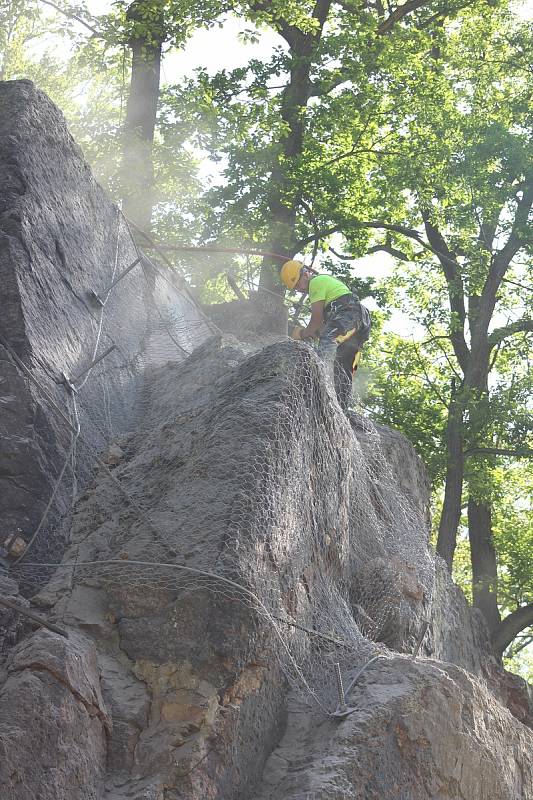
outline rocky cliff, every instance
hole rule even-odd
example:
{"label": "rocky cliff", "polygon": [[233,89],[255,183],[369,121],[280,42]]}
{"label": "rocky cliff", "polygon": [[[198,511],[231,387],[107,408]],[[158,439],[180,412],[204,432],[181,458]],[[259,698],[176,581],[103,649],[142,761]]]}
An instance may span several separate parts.
{"label": "rocky cliff", "polygon": [[[0,611],[4,631],[0,680],[0,796],[16,800],[197,800],[311,800],[341,798],[421,800],[521,800],[533,797],[532,738],[524,705],[510,702],[487,651],[485,630],[434,557],[428,544],[428,488],[422,465],[403,435],[342,412],[312,349],[291,341],[260,342],[247,334],[245,347],[221,330],[216,337],[190,299],[155,303],[165,322],[164,330],[146,324],[151,314],[127,316],[128,294],[116,296],[111,320],[124,319],[122,381],[113,382],[116,370],[99,371],[73,399],[81,420],[77,445],[85,449],[76,499],[64,521],[52,558],[43,564],[46,545],[30,551],[0,579],[0,592],[24,606],[15,581],[39,588],[31,607],[63,632],[34,627],[14,611]],[[63,315],[63,306],[75,300],[35,289],[53,272],[31,249],[21,258],[17,242],[31,230],[31,198],[55,197],[74,180],[68,164],[76,160],[75,191],[66,194],[63,219],[92,197],[92,229],[103,230],[116,211],[95,186],[56,109],[28,83],[0,84],[0,98],[22,121],[11,141],[5,176],[15,164],[25,178],[10,197],[17,224],[2,234],[0,250],[20,335],[4,325],[5,351],[1,365],[20,400],[11,411],[6,445],[21,456],[3,465],[5,527],[20,526],[27,506],[9,480],[15,468],[17,484],[34,468],[44,482],[33,484],[34,502],[46,506],[73,432],[46,395],[66,389],[44,378],[57,371],[75,375],[99,326],[86,332],[72,351],[82,323]],[[49,162],[59,141],[66,169],[28,169],[24,121],[35,119]],[[16,436],[28,407],[54,434],[54,447],[35,458],[34,430],[19,447]],[[105,443],[93,437],[90,410],[104,384],[104,412],[128,397],[119,423],[98,427]],[[69,253],[52,203],[42,230]],[[135,296],[138,307],[153,308],[153,278]],[[336,672],[344,679],[349,716],[335,716],[340,701]],[[35,296],[48,326],[44,342],[37,335]],[[82,289],[88,281],[76,268],[76,244],[71,242],[73,270]],[[94,286],[108,287],[109,274],[100,274],[94,259]],[[31,392],[24,364],[38,380]],[[216,310],[217,327],[224,327],[223,310]],[[427,620],[431,625],[413,659]],[[170,333],[175,347],[160,343]],[[28,285],[23,308],[21,287]]]}
{"label": "rocky cliff", "polygon": [[[64,535],[57,523],[69,509],[76,482],[85,483],[95,460],[91,448],[102,448],[111,437],[139,423],[145,363],[158,364],[171,357],[176,361],[194,348],[208,329],[185,293],[180,292],[145,259],[110,288],[139,256],[124,219],[95,181],[59,110],[28,81],[0,82],[0,284],[2,288],[2,313],[0,317],[1,396],[0,511],[5,528],[28,542],[39,525],[58,478],[70,457],[76,456],[75,470],[67,469],[34,547],[41,560],[53,560],[61,551]],[[39,388],[13,364],[13,352],[30,368]],[[63,378],[74,382],[79,400],[75,409]],[[67,427],[58,413],[50,413],[50,402],[54,402],[72,423]],[[74,441],[79,423],[86,443]],[[106,353],[106,357],[86,373],[92,363]]]}

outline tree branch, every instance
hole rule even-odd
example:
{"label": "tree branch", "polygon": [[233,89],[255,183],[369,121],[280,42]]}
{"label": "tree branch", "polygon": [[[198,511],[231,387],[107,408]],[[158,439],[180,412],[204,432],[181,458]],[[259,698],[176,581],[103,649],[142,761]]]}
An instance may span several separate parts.
{"label": "tree branch", "polygon": [[407,0],[409,1],[398,7],[390,14],[390,16],[380,24],[377,31],[378,35],[383,35],[389,32],[395,24],[413,11],[427,4],[427,0]]}
{"label": "tree branch", "polygon": [[506,270],[515,254],[525,243],[521,236],[521,229],[526,227],[531,209],[533,204],[533,179],[530,177],[523,190],[522,197],[518,202],[511,232],[506,243],[496,255],[494,261],[494,266],[497,271]]}
{"label": "tree branch", "polygon": [[[417,230],[394,224],[387,223],[380,221],[359,221],[351,223],[351,227],[356,228],[362,228],[366,227],[380,229],[389,230],[412,238],[427,249],[431,250],[421,237],[421,235]],[[318,236],[322,239],[342,230],[338,225],[319,232]],[[314,235],[298,241],[296,245],[298,249],[315,240],[315,235]]]}
{"label": "tree branch", "polygon": [[524,636],[522,642],[518,645],[512,648],[512,657],[516,656],[519,653],[533,642],[533,635],[531,636]]}
{"label": "tree branch", "polygon": [[418,346],[413,340],[412,344],[413,344],[416,356],[420,367],[423,373],[425,378],[428,385],[434,392],[436,396],[445,409],[449,406],[445,398],[443,397],[438,388],[428,375],[423,359],[421,357]]}
{"label": "tree branch", "polygon": [[336,251],[333,247],[329,246],[328,249],[331,252],[339,259],[341,260],[350,261],[355,260],[357,257],[354,255],[343,254]]}
{"label": "tree branch", "polygon": [[376,245],[372,247],[367,250],[367,254],[370,254],[381,251],[385,252],[394,257],[406,262],[410,261],[410,258],[406,254],[399,250],[391,246],[384,243],[380,245]]}
{"label": "tree branch", "polygon": [[[311,47],[320,40],[325,22],[328,16],[332,0],[316,0],[312,14],[312,18],[318,21],[317,29],[310,32],[303,32],[297,25],[288,24],[284,18],[279,15],[275,20],[278,26],[278,32],[285,40],[291,49],[298,51]],[[259,0],[253,5],[257,10],[269,11],[270,3]]]}
{"label": "tree branch", "polygon": [[508,646],[521,631],[533,624],[533,602],[515,610],[500,623],[495,630],[492,636],[492,646],[495,653],[501,656]]}
{"label": "tree branch", "polygon": [[475,447],[465,450],[464,453],[465,457],[480,455],[496,455],[507,456],[517,458],[529,458],[533,457],[533,449],[523,448],[512,450],[503,448],[483,447]]}
{"label": "tree branch", "polygon": [[[449,261],[454,264],[457,264],[453,259],[424,241],[418,230],[397,224],[389,223],[377,220],[370,221],[360,221],[352,222],[350,227],[355,228],[364,228],[366,227],[385,230],[397,233],[412,239],[418,243],[425,250],[437,256],[442,261]],[[321,240],[335,233],[341,232],[342,228],[335,226],[319,232],[318,236]],[[315,240],[316,234],[300,240],[295,244],[295,251]]]}
{"label": "tree branch", "polygon": [[226,278],[229,285],[239,300],[245,300],[247,299],[241,290],[236,281],[233,275],[229,272],[226,273]]}
{"label": "tree branch", "polygon": [[451,335],[440,337],[442,336],[433,336],[432,332],[428,324],[424,322],[424,326],[428,333],[433,340],[438,342],[438,347],[445,359],[451,371],[455,377],[458,383],[461,384],[462,380],[462,376],[457,372],[453,363],[445,350],[440,343],[443,338],[447,339],[451,341],[453,346],[453,336]]}
{"label": "tree branch", "polygon": [[528,291],[533,292],[533,287],[529,286],[513,280],[506,278],[502,278],[502,282],[509,283],[524,289]]}
{"label": "tree branch", "polygon": [[505,326],[503,326],[494,330],[488,337],[489,347],[492,349],[508,337],[520,332],[533,332],[533,320],[525,317]]}
{"label": "tree branch", "polygon": [[[376,252],[383,251],[403,261],[410,261],[411,259],[406,254],[390,245],[391,244],[386,242],[382,244],[373,246],[367,250],[367,254],[371,254]],[[341,260],[350,261],[356,260],[359,256],[339,253],[333,247],[329,246],[328,250]],[[421,254],[414,254],[416,256]]]}
{"label": "tree branch", "polygon": [[493,257],[491,267],[483,288],[480,299],[478,321],[479,335],[484,335],[488,329],[495,305],[497,292],[508,268],[515,255],[526,243],[522,236],[522,229],[526,228],[529,215],[533,202],[533,179],[524,188],[522,196],[518,202],[511,232],[505,245]]}
{"label": "tree branch", "polygon": [[325,167],[329,167],[341,161],[354,156],[365,154],[371,154],[376,156],[397,155],[402,155],[402,152],[391,150],[378,150],[373,147],[361,148],[357,147],[357,144],[354,144],[351,149],[321,164],[318,169],[321,169]]}
{"label": "tree branch", "polygon": [[98,38],[104,38],[103,34],[71,10],[62,8],[51,0],[38,0],[42,3],[51,7],[64,16],[79,23],[89,30],[92,34]]}
{"label": "tree branch", "polygon": [[466,319],[466,311],[464,297],[464,287],[459,265],[449,248],[442,234],[435,224],[431,221],[429,212],[422,209],[421,214],[423,220],[428,240],[442,267],[447,284],[450,308],[451,312],[457,317],[460,323],[460,328],[452,322],[450,338],[458,361],[463,371],[466,372],[470,352],[464,336],[464,327]]}
{"label": "tree branch", "polygon": [[318,223],[314,215],[313,211],[311,207],[307,202],[300,198],[299,203],[304,209],[308,216],[310,220],[314,230],[314,238],[313,251],[311,265],[312,267],[314,263],[318,252],[318,247],[320,239],[318,235],[319,233],[319,228]]}

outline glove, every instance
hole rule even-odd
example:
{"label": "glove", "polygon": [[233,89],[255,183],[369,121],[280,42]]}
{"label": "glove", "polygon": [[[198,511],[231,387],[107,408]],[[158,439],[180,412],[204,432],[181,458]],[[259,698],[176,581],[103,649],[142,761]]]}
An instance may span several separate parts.
{"label": "glove", "polygon": [[302,337],[301,335],[303,328],[298,326],[296,326],[292,329],[291,334],[291,338],[296,339],[294,340],[302,341]]}

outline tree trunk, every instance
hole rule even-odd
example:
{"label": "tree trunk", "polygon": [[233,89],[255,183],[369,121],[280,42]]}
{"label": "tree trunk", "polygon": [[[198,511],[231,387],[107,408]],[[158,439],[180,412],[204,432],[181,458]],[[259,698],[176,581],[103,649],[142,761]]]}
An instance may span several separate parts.
{"label": "tree trunk", "polygon": [[444,560],[451,572],[461,514],[461,507],[464,470],[463,439],[463,407],[454,394],[449,407],[446,433],[447,461],[444,502],[440,521],[437,545],[437,552]]}
{"label": "tree trunk", "polygon": [[[292,68],[290,82],[284,93],[281,115],[289,130],[288,134],[281,144],[281,157],[277,158],[272,170],[268,203],[270,222],[269,251],[292,257],[297,208],[297,199],[294,195],[290,173],[288,172],[296,159],[301,155],[303,144],[303,131],[302,112],[309,98],[310,88],[309,80],[310,62],[300,63],[296,59],[297,66]],[[279,273],[282,261],[271,257],[265,257],[262,263],[259,282],[259,296],[267,327],[278,332],[286,332],[286,318],[283,300],[285,291],[280,282]]]}
{"label": "tree trunk", "polygon": [[[280,144],[281,152],[272,169],[268,202],[270,225],[269,251],[290,257],[293,252],[297,205],[297,199],[294,194],[289,170],[302,153],[304,132],[302,113],[307,104],[311,89],[309,77],[310,69],[310,58],[303,59],[303,53],[296,53],[291,71],[290,82],[284,92],[281,111],[281,116],[288,129],[286,136]],[[284,292],[280,289],[279,272],[281,260],[265,257],[262,264],[259,285],[260,291],[273,292],[279,295],[281,300]]]}
{"label": "tree trunk", "polygon": [[488,503],[479,502],[470,496],[468,503],[468,523],[473,581],[473,604],[481,610],[488,624],[491,636],[500,623],[501,619],[497,602],[497,565],[492,533],[491,507]]}
{"label": "tree trunk", "polygon": [[[279,153],[272,168],[268,201],[270,223],[269,250],[289,258],[293,255],[295,244],[295,227],[299,202],[299,195],[293,184],[291,171],[303,152],[305,126],[303,114],[312,92],[311,72],[313,60],[331,4],[331,0],[316,0],[314,15],[319,27],[311,33],[304,33],[296,27],[282,23],[279,30],[280,34],[290,46],[291,62],[289,82],[283,92],[280,113],[287,132],[279,144]],[[259,289],[266,303],[281,305],[284,292],[279,280],[280,260],[267,257],[263,261],[260,274]],[[269,302],[265,294],[271,296]]]}
{"label": "tree trunk", "polygon": [[500,660],[504,652],[518,634],[523,630],[533,625],[533,602],[528,605],[518,608],[505,618],[499,624],[492,634],[492,644],[494,653]]}
{"label": "tree trunk", "polygon": [[[154,181],[153,159],[152,155],[159,91],[162,48],[161,27],[159,22],[153,25],[158,34],[148,33],[133,37],[130,41],[132,56],[131,79],[124,126],[122,162],[123,210],[126,216],[145,231],[150,231],[154,196],[153,191]],[[138,18],[143,4],[140,0],[131,4],[128,10],[128,18],[134,20]]]}

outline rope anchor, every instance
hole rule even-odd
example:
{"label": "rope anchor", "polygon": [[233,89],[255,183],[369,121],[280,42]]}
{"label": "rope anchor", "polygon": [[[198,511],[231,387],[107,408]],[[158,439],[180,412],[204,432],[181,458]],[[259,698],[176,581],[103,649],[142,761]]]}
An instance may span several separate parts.
{"label": "rope anchor", "polygon": [[77,390],[75,384],[85,375],[92,370],[94,366],[100,362],[105,358],[118,347],[116,345],[112,345],[101,355],[90,363],[88,367],[81,372],[76,377],[69,378],[65,372],[61,372],[62,378],[61,382],[70,394],[76,394]]}
{"label": "rope anchor", "polygon": [[140,255],[127,267],[122,271],[114,281],[106,287],[103,293],[106,299],[104,300],[92,289],[88,289],[88,295],[93,302],[103,308],[107,302],[107,298],[111,289],[121,281],[141,260]]}
{"label": "rope anchor", "polygon": [[338,704],[336,709],[332,712],[331,716],[338,718],[343,718],[353,713],[356,709],[352,707],[348,707],[346,703],[346,697],[344,689],[341,671],[339,662],[335,662],[334,666],[338,695]]}

